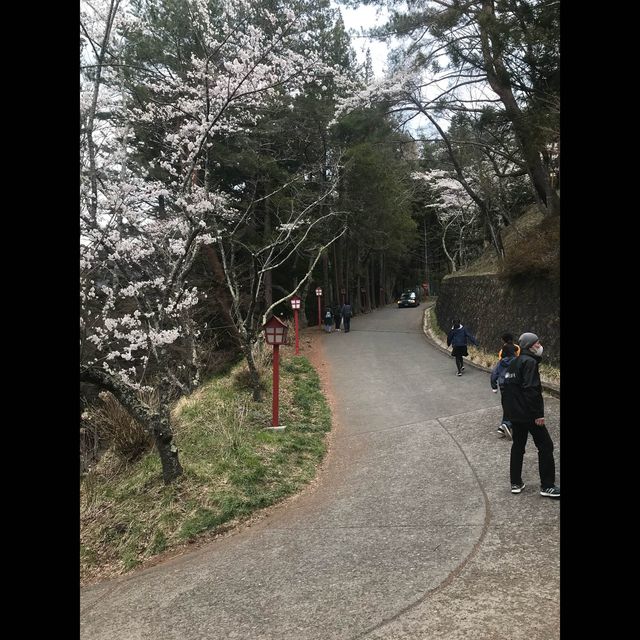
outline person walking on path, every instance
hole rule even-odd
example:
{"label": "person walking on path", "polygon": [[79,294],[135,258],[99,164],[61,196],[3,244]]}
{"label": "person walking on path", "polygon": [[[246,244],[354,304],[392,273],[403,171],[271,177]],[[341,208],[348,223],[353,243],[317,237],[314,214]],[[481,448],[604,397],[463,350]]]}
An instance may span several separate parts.
{"label": "person walking on path", "polygon": [[331,334],[333,323],[333,316],[330,307],[326,307],[324,317],[324,327],[326,332]]}
{"label": "person walking on path", "polygon": [[538,452],[540,482],[540,496],[560,499],[560,488],[555,485],[555,462],[553,454],[554,446],[545,424],[544,413],[544,404],[539,369],[543,348],[537,335],[531,332],[526,332],[521,335],[518,341],[521,349],[520,355],[512,360],[505,374],[504,395],[504,404],[506,415],[512,422],[512,443],[510,459],[510,470],[511,492],[518,495],[526,486],[522,479],[522,466],[528,435],[530,432]]}
{"label": "person walking on path", "polygon": [[519,352],[519,347],[517,354],[513,340],[511,335],[511,343],[504,339],[511,334],[504,334],[503,339],[504,343],[499,353],[499,360],[492,370],[490,378],[490,384],[493,392],[497,393],[499,387],[501,395],[501,402],[503,409],[503,415],[500,426],[497,429],[499,437],[503,437],[512,438],[511,420],[506,419],[504,399],[504,392],[505,374],[511,362]]}
{"label": "person walking on path", "polygon": [[456,360],[457,376],[461,376],[464,370],[463,361],[463,356],[468,356],[467,345],[469,341],[476,346],[479,346],[476,338],[461,324],[459,320],[455,320],[452,327],[447,336],[447,347],[453,346],[452,353]]}
{"label": "person walking on path", "polygon": [[335,326],[335,330],[339,332],[341,329],[340,330],[342,316],[341,313],[341,309],[340,305],[336,303],[333,307],[333,314]]}
{"label": "person walking on path", "polygon": [[350,322],[352,315],[352,307],[348,301],[344,303],[341,309],[341,314],[344,325],[344,332],[346,333],[350,331]]}

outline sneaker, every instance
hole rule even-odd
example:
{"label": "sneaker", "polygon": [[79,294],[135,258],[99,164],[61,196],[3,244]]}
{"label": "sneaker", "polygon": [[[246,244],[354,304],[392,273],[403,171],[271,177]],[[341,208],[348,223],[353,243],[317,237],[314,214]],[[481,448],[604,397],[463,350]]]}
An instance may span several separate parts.
{"label": "sneaker", "polygon": [[501,426],[501,428],[505,435],[509,440],[512,440],[512,432],[511,428],[507,425],[503,423]]}
{"label": "sneaker", "polygon": [[496,393],[499,391],[496,389],[492,389],[493,394],[494,393]]}
{"label": "sneaker", "polygon": [[465,369],[465,368],[463,365],[461,368],[461,371],[464,371]]}
{"label": "sneaker", "polygon": [[519,494],[526,487],[525,483],[521,483],[523,484],[512,484],[511,487],[511,492],[514,494]]}
{"label": "sneaker", "polygon": [[458,371],[457,374],[457,376],[461,376],[462,375],[461,371]]}
{"label": "sneaker", "polygon": [[502,426],[501,426],[497,428],[497,432],[499,437],[504,438],[505,436],[505,434]]}
{"label": "sneaker", "polygon": [[552,487],[542,488],[539,495],[543,496],[558,499],[560,498],[560,488],[555,486],[550,486]]}

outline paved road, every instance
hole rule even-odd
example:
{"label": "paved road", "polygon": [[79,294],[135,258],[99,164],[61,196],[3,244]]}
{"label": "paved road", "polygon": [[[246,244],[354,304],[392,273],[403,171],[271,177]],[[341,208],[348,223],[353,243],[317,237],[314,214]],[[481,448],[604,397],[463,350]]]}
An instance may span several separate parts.
{"label": "paved road", "polygon": [[[81,592],[81,636],[83,640],[183,639],[306,640],[406,639],[553,640],[559,637],[559,502],[539,497],[536,448],[529,442],[523,473],[527,487],[521,495],[511,495],[508,474],[509,442],[496,438],[495,429],[501,416],[499,397],[491,393],[487,373],[467,366],[463,377],[456,377],[454,360],[429,345],[420,330],[423,307],[401,310],[389,307],[352,320],[352,332],[322,336],[340,421],[329,461],[317,489],[243,532],[215,542],[195,552],[125,578],[86,588]],[[548,426],[555,441],[559,482],[559,401],[549,397],[545,401]]]}

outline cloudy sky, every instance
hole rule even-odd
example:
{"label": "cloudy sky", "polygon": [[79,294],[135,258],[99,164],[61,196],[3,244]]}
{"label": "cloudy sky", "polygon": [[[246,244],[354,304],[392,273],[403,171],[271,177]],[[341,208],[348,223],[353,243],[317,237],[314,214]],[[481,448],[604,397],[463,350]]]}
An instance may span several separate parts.
{"label": "cloudy sky", "polygon": [[386,11],[376,16],[377,7],[368,6],[361,6],[356,9],[352,9],[339,5],[345,24],[346,28],[350,31],[352,39],[352,45],[356,53],[359,62],[364,62],[366,55],[366,49],[370,48],[374,73],[376,77],[381,77],[386,64],[387,46],[383,43],[363,37],[358,37],[361,28],[368,28],[385,22]]}

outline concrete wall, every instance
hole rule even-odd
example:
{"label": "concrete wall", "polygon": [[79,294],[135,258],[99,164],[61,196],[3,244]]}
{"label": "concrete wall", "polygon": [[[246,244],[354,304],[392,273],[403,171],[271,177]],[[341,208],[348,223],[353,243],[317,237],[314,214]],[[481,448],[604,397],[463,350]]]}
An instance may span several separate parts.
{"label": "concrete wall", "polygon": [[458,318],[480,342],[481,348],[488,352],[500,350],[501,334],[506,331],[513,333],[516,341],[522,332],[531,331],[538,335],[544,347],[544,362],[560,367],[560,309],[559,286],[544,280],[529,281],[515,287],[495,276],[450,276],[443,279],[441,283],[435,311],[439,326],[446,332],[450,329],[453,319]]}

